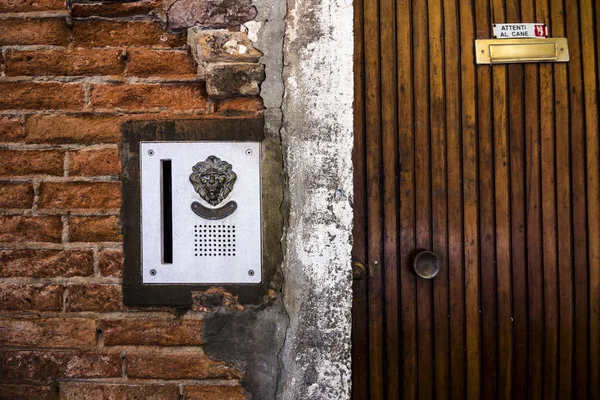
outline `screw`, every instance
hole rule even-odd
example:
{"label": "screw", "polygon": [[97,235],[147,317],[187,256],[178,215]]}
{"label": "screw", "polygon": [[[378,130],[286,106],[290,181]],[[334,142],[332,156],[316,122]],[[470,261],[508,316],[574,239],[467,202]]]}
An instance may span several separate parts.
{"label": "screw", "polygon": [[255,273],[254,270],[249,270],[248,273],[249,276],[254,276]]}
{"label": "screw", "polygon": [[153,156],[154,154],[154,150],[150,149],[149,151],[148,149],[148,154],[149,156]]}
{"label": "screw", "polygon": [[251,149],[247,149],[245,153],[247,156],[251,156],[253,153]]}
{"label": "screw", "polygon": [[374,265],[378,265],[379,264],[378,260],[374,260],[373,263]]}
{"label": "screw", "polygon": [[152,269],[151,268],[150,273],[151,276],[155,276],[157,273],[158,272],[154,269]]}

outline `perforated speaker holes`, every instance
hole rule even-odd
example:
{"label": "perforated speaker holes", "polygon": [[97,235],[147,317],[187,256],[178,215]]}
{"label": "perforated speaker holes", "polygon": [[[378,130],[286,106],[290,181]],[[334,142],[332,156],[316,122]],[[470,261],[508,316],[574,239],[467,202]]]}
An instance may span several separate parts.
{"label": "perforated speaker holes", "polygon": [[194,225],[194,252],[196,257],[236,257],[236,229],[235,225]]}

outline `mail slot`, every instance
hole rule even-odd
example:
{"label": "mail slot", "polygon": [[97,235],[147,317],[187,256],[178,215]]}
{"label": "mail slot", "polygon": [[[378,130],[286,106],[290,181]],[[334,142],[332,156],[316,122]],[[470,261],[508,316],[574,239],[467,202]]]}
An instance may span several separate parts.
{"label": "mail slot", "polygon": [[491,64],[514,63],[539,62],[565,62],[569,61],[569,57],[568,42],[566,38],[545,38],[541,39],[480,39],[475,41],[477,64]]}
{"label": "mail slot", "polygon": [[142,280],[144,284],[261,283],[261,213],[260,142],[212,142],[140,142],[140,159]]}

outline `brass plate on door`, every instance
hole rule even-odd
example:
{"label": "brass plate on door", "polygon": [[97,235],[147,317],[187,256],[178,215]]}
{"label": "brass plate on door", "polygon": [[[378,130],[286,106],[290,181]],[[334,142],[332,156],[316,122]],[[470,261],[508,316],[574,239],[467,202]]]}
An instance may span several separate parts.
{"label": "brass plate on door", "polygon": [[476,60],[477,64],[495,64],[518,63],[545,62],[565,62],[569,61],[569,51],[567,38],[547,38],[543,39],[480,39],[475,41]]}

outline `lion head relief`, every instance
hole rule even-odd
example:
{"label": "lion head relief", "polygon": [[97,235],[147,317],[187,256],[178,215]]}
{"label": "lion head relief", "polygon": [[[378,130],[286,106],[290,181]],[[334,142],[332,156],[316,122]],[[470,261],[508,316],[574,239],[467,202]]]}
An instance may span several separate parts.
{"label": "lion head relief", "polygon": [[210,204],[215,206],[222,202],[230,193],[237,178],[236,174],[232,170],[232,165],[215,156],[210,156],[204,161],[199,162],[192,168],[194,172],[190,176],[190,180],[195,190],[200,196],[204,200]]}

